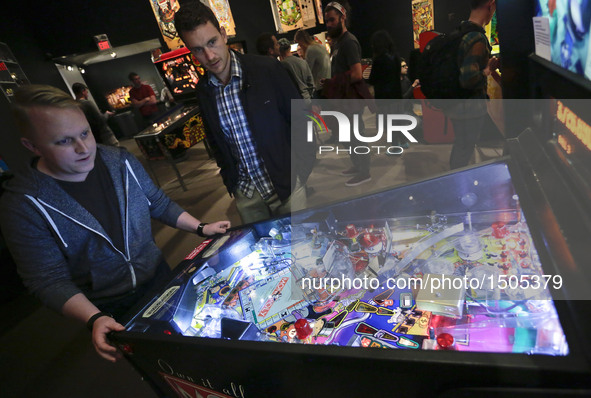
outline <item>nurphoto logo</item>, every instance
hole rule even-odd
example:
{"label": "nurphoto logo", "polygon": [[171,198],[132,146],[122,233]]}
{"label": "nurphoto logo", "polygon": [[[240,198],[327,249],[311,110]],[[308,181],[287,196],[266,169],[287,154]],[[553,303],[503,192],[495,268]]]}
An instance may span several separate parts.
{"label": "nurphoto logo", "polygon": [[[398,137],[394,138],[397,134],[402,134],[406,139],[412,143],[419,142],[412,136],[411,131],[418,126],[417,119],[413,116],[401,114],[377,114],[377,120],[376,133],[372,136],[362,135],[359,129],[359,119],[361,115],[353,113],[352,122],[348,116],[338,111],[321,111],[320,114],[313,112],[306,116],[310,119],[307,123],[307,142],[314,142],[314,125],[320,131],[328,132],[329,130],[323,116],[330,116],[335,117],[338,125],[337,142],[345,145],[348,148],[339,148],[338,145],[320,145],[318,150],[320,154],[329,152],[342,153],[368,154],[372,152],[379,154],[383,153],[392,154],[402,154],[404,149],[398,145],[391,145],[395,142],[398,142]],[[374,145],[383,140],[385,134],[387,145]],[[352,146],[351,142],[369,144]]]}

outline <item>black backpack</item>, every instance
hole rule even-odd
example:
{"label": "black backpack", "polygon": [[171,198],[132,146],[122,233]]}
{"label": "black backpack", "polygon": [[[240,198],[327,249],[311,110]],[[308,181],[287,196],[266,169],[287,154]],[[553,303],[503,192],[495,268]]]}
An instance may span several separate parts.
{"label": "black backpack", "polygon": [[460,74],[460,66],[458,63],[458,52],[463,36],[468,33],[475,31],[482,32],[482,28],[470,23],[471,24],[463,24],[458,28],[449,34],[441,34],[430,41],[426,46],[421,54],[419,65],[419,78],[423,94],[429,99],[463,99],[467,98],[471,95],[472,91],[461,87],[459,80]]}

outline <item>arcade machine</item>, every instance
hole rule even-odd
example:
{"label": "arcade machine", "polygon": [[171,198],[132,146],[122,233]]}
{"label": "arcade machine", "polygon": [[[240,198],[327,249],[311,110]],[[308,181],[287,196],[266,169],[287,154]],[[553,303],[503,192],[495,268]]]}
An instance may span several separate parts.
{"label": "arcade machine", "polygon": [[[548,396],[562,397],[571,394],[591,395],[591,353],[588,337],[591,325],[585,311],[591,285],[588,250],[591,227],[591,202],[589,192],[591,148],[578,145],[576,162],[564,154],[563,161],[551,152],[553,142],[542,132],[530,129],[508,143],[511,156],[384,191],[233,229],[225,235],[204,241],[176,267],[174,276],[163,285],[160,292],[139,304],[125,324],[126,331],[112,335],[112,340],[158,392],[168,396],[261,397],[321,396],[325,397],[396,396]],[[571,119],[558,103],[556,130],[566,137]],[[572,131],[568,139],[578,140]]]}
{"label": "arcade machine", "polygon": [[176,167],[176,162],[183,160],[187,149],[203,140],[205,136],[202,119],[200,115],[198,106],[195,102],[195,93],[198,81],[205,71],[194,59],[189,50],[184,47],[179,49],[163,54],[154,63],[168,89],[168,97],[167,102],[171,101],[174,105],[151,125],[134,137],[142,153],[149,161],[156,160],[167,160],[172,166],[184,190],[185,188],[182,178]]}
{"label": "arcade machine", "polygon": [[507,157],[376,193],[233,229],[225,235],[204,241],[177,266],[171,279],[163,283],[159,293],[145,298],[125,321],[126,331],[110,336],[126,357],[156,390],[171,397],[366,396],[501,396],[591,396],[590,292],[589,241],[591,234],[591,85],[582,75],[532,55],[529,68],[536,100],[531,99],[528,128],[507,142]]}

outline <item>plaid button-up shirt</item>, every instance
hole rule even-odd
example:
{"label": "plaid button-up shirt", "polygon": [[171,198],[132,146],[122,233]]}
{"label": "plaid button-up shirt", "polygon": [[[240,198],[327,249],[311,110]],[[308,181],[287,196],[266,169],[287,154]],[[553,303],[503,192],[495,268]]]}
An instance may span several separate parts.
{"label": "plaid button-up shirt", "polygon": [[214,74],[209,74],[209,84],[214,87],[216,101],[220,119],[220,125],[233,156],[238,162],[239,179],[236,187],[248,198],[252,198],[255,188],[265,200],[271,197],[275,192],[263,160],[260,156],[253,138],[239,94],[243,87],[243,72],[235,53],[231,52],[231,62],[230,81],[225,86]]}
{"label": "plaid button-up shirt", "polygon": [[[460,44],[458,51],[458,59],[463,61],[460,67],[460,75],[459,77],[461,86],[470,90],[473,90],[475,94],[479,94],[479,97],[486,98],[487,86],[487,78],[482,71],[486,68],[490,58],[491,52],[491,48],[487,38],[483,32],[471,32],[464,35]],[[463,24],[472,24],[472,22],[464,21]]]}

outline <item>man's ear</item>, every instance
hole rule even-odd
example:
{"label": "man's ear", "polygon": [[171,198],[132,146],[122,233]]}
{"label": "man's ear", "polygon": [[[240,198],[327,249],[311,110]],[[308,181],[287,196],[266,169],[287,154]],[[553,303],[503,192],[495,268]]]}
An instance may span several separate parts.
{"label": "man's ear", "polygon": [[220,31],[223,41],[224,39],[224,43],[227,43],[227,34],[224,27],[222,26],[220,27]]}
{"label": "man's ear", "polygon": [[37,155],[39,155],[38,150],[32,141],[27,138],[23,137],[21,137],[20,140],[23,146],[24,146],[29,150]]}

